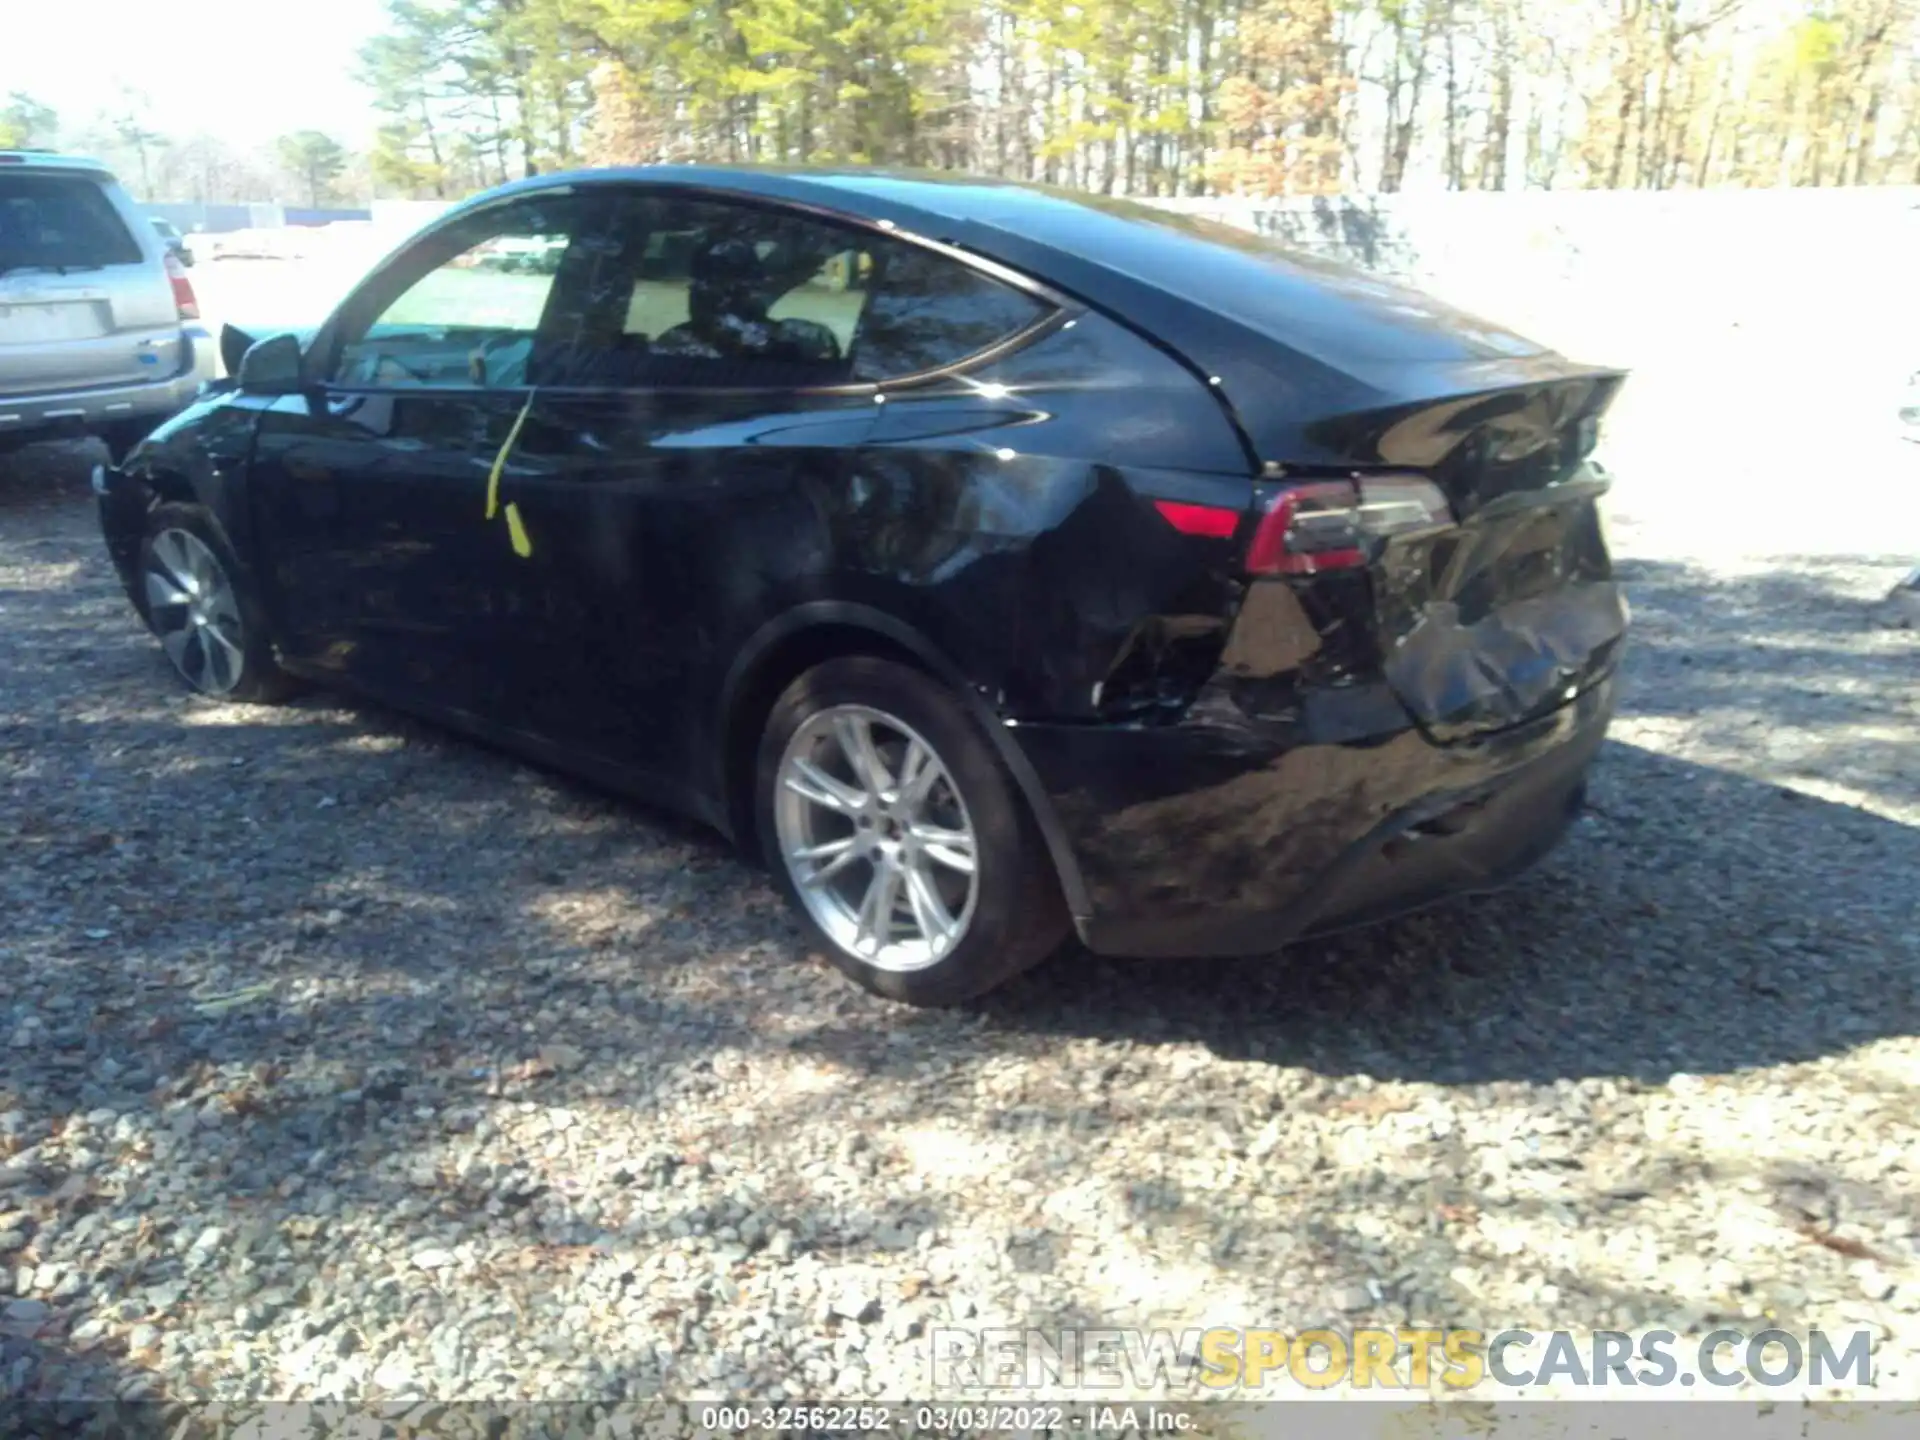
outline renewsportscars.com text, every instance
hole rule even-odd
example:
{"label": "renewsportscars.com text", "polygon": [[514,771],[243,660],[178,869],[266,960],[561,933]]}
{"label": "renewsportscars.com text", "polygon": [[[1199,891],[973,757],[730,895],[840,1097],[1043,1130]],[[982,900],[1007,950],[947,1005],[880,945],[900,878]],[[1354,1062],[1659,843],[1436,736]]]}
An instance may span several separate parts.
{"label": "renewsportscars.com text", "polygon": [[1575,1332],[1402,1327],[1394,1329],[1188,1329],[1183,1331],[1116,1329],[935,1329],[932,1333],[932,1380],[937,1391],[1148,1390],[1164,1387],[1198,1394],[1268,1394],[1347,1387],[1360,1390],[1597,1390],[1872,1385],[1872,1336],[1865,1330],[1843,1333],[1721,1329],[1684,1339],[1671,1330]]}

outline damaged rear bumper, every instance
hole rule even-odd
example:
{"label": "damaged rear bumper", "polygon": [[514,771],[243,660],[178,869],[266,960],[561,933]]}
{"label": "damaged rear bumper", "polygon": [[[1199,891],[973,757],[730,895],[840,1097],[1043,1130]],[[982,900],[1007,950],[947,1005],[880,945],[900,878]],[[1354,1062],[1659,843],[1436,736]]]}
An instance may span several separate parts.
{"label": "damaged rear bumper", "polygon": [[1073,853],[1086,896],[1085,912],[1074,917],[1083,942],[1098,953],[1133,956],[1265,955],[1296,938],[1374,921],[1457,894],[1498,887],[1550,852],[1580,810],[1589,768],[1614,709],[1616,680],[1611,670],[1557,710],[1518,726],[1440,746],[1421,733],[1387,694],[1348,703],[1307,727],[1281,727],[1244,715],[1229,703],[1196,706],[1184,722],[1166,726],[1019,725],[1014,730]]}

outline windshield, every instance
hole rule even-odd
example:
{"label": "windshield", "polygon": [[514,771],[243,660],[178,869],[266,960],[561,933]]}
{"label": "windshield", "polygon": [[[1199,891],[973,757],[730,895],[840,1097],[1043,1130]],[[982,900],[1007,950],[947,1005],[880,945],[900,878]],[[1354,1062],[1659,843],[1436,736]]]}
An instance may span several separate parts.
{"label": "windshield", "polygon": [[0,175],[0,271],[22,268],[72,269],[138,263],[143,259],[139,246],[96,180],[84,175],[13,173]]}

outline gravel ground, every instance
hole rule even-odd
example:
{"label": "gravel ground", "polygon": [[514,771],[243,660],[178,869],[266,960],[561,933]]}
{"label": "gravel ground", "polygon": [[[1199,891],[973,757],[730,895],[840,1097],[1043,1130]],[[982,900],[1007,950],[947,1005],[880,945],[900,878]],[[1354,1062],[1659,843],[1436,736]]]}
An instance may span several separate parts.
{"label": "gravel ground", "polygon": [[1598,769],[1591,814],[1541,872],[1518,889],[1258,963],[1125,964],[1071,952],[971,1010],[922,1014],[865,997],[808,954],[766,881],[705,834],[384,713],[314,698],[280,711],[213,705],[185,696],[111,581],[75,455],[48,454],[0,478],[0,1152],[0,1393],[264,1397],[917,1396],[929,1390],[929,1331],[947,1325],[1447,1324],[1708,1329],[1716,1322],[1875,1331],[1881,1393],[1920,1397],[1920,924],[1920,749],[1915,638],[1873,605],[1912,557],[1694,558],[1625,517],[1615,526],[1640,625],[1625,711]]}

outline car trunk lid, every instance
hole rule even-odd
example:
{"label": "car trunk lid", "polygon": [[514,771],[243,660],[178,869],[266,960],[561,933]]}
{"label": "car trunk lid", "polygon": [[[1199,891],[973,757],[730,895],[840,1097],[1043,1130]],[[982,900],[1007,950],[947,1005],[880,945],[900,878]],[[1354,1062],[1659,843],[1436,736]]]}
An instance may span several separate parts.
{"label": "car trunk lid", "polygon": [[[1271,467],[1259,522],[1246,556],[1250,573],[1295,578],[1342,571],[1352,578],[1321,590],[1343,596],[1335,628],[1357,624],[1398,700],[1430,737],[1447,745],[1527,722],[1575,698],[1610,669],[1625,633],[1627,610],[1607,553],[1598,506],[1611,481],[1591,457],[1600,420],[1624,377],[1567,366],[1557,375],[1402,404],[1338,420],[1359,463],[1336,468]],[[1339,648],[1355,660],[1350,629]]]}
{"label": "car trunk lid", "polygon": [[1446,498],[1452,521],[1387,537],[1370,560],[1376,630],[1385,676],[1406,708],[1433,738],[1449,744],[1529,721],[1574,699],[1611,668],[1625,633],[1628,612],[1606,548],[1599,504],[1611,481],[1592,457],[1600,419],[1622,383],[1618,374],[1587,374],[1455,398],[1422,407],[1398,422],[1454,441],[1424,474]]}

